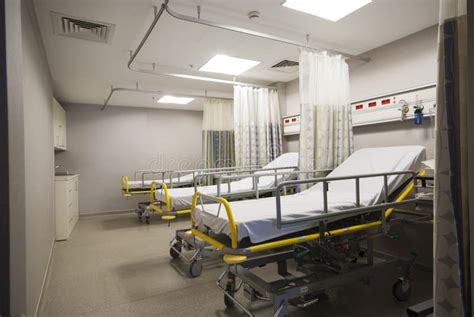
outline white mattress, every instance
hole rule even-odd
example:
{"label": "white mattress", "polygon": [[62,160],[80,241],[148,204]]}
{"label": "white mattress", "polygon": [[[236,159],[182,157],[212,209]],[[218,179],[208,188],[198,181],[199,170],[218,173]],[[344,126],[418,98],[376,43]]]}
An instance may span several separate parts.
{"label": "white mattress", "polygon": [[[194,187],[190,187],[186,188],[173,188],[168,190],[172,208],[176,210],[182,210],[191,208],[192,198],[194,194]],[[288,169],[284,169],[278,170],[278,172],[293,171],[298,164],[299,157],[298,153],[285,153],[262,168],[274,168],[291,167]],[[226,183],[221,185],[221,194],[237,194],[247,192],[253,190],[253,181],[251,177],[235,181],[230,183],[230,191]],[[263,190],[271,188],[274,186],[275,176],[263,176],[259,178],[258,186],[259,190]],[[202,186],[198,188],[198,192],[209,195],[217,195],[217,185],[212,185],[210,186]],[[156,200],[165,202],[165,195],[163,190],[158,190],[155,194]],[[265,171],[255,172],[258,174],[270,173],[273,171]],[[279,180],[284,176],[278,175],[277,179]]]}
{"label": "white mattress", "polygon": [[[163,181],[162,179],[159,179],[155,180],[144,180],[143,182],[140,180],[129,181],[128,184],[129,189],[145,188],[149,188],[150,187],[152,182],[156,183],[157,187],[158,187],[162,186],[160,185]],[[179,177],[172,178],[172,185],[175,186],[187,184],[191,184],[193,182],[194,178],[192,173],[190,174],[183,175],[178,178]],[[164,181],[168,186],[170,183],[170,179],[165,179]]]}
{"label": "white mattress", "polygon": [[[370,148],[359,150],[354,153],[343,163],[327,176],[329,177],[344,176],[414,170],[419,170],[422,161],[425,157],[425,148],[421,146],[405,146],[401,147]],[[316,223],[282,229],[277,229],[274,224],[276,216],[276,205],[274,197],[251,200],[231,202],[233,216],[238,228],[238,237],[239,241],[249,236],[252,243],[257,243],[317,226]],[[318,184],[298,194],[281,197],[283,218],[290,219],[323,213],[323,197],[322,184]],[[198,225],[210,228],[216,233],[231,235],[224,206],[218,215],[219,204],[210,204],[203,207],[198,205],[191,215]],[[328,208],[331,212],[335,212],[355,207],[355,180],[350,180],[329,182]],[[361,191],[360,202],[362,206],[368,206],[380,202],[383,198],[383,177],[360,179],[360,187]],[[392,193],[407,178],[402,176],[390,176],[388,180],[389,189]]]}

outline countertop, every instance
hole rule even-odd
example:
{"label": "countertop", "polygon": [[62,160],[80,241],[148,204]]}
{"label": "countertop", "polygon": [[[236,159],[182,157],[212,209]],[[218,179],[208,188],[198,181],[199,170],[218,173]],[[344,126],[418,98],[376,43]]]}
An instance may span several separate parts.
{"label": "countertop", "polygon": [[70,174],[68,175],[55,175],[55,181],[68,181],[75,178],[79,177],[80,174]]}

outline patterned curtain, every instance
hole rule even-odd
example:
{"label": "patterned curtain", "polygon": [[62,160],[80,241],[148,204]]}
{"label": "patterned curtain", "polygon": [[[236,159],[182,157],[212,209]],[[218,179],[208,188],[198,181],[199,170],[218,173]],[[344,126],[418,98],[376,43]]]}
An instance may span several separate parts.
{"label": "patterned curtain", "polygon": [[235,166],[233,118],[233,106],[231,100],[213,99],[207,99],[204,105],[203,120],[203,156],[205,168],[211,168]]}
{"label": "patterned curtain", "polygon": [[353,151],[353,138],[351,112],[349,97],[349,75],[348,66],[343,57],[339,56],[330,56],[325,52],[320,53],[303,50],[300,52],[299,67],[299,76],[301,111],[300,154],[300,168],[303,170],[335,168],[347,158]]}
{"label": "patterned curtain", "polygon": [[234,86],[234,118],[235,140],[235,157],[237,166],[264,165],[281,155],[282,151],[282,146],[281,123],[277,91],[274,89]]}
{"label": "patterned curtain", "polygon": [[441,0],[439,35],[437,105],[437,118],[436,159],[435,207],[434,290],[434,302],[435,316],[470,316],[470,264],[469,241],[468,169],[467,134],[468,127],[467,102],[468,87],[467,72],[467,29],[466,0]]}

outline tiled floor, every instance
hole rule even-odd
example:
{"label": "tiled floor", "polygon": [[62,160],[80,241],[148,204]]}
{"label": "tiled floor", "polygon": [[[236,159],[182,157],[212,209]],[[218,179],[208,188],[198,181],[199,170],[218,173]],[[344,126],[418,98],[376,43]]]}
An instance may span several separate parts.
{"label": "tiled floor", "polygon": [[[175,229],[187,226],[189,222],[185,219],[172,223],[170,227],[156,219],[152,219],[151,225],[139,224],[134,213],[81,218],[68,241],[56,243],[46,287],[38,316],[52,317],[58,316],[247,316],[238,308],[226,309],[223,302],[223,294],[215,285],[217,277],[224,268],[219,259],[212,254],[207,255],[202,276],[192,279],[187,276],[187,266],[181,259],[170,260],[168,242],[173,237]],[[405,316],[406,306],[425,300],[430,297],[432,287],[430,274],[416,271],[414,275],[413,291],[411,299],[408,303],[399,303],[391,296],[391,286],[396,276],[393,272],[387,272],[376,275],[371,285],[357,283],[332,292],[329,300],[304,309],[290,308],[291,316],[365,316]],[[248,304],[256,316],[273,316],[273,310],[269,302],[254,302]],[[249,301],[242,299],[245,304]]]}

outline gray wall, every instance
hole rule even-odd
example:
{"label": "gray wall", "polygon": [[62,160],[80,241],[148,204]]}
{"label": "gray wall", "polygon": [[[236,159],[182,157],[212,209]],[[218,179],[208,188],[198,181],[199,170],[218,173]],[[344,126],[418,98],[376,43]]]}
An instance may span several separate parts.
{"label": "gray wall", "polygon": [[128,107],[109,107],[104,111],[100,111],[100,106],[82,105],[66,105],[67,127],[67,151],[56,153],[56,162],[71,172],[80,174],[79,208],[82,215],[94,213],[135,209],[139,200],[149,199],[143,196],[126,199],[121,196],[120,187],[120,177],[125,174],[132,178],[134,171],[141,169],[156,168],[186,168],[198,166],[202,157],[202,112],[198,111],[169,110]]}
{"label": "gray wall", "polygon": [[53,153],[52,82],[36,17],[31,1],[27,0],[8,0],[7,5],[7,44],[9,115],[10,168],[11,214],[11,263],[13,271],[11,276],[12,290],[12,315],[35,315],[47,269],[50,254],[54,239],[55,228],[54,215],[54,157]]}
{"label": "gray wall", "polygon": [[[350,61],[350,74],[351,100],[357,100],[425,84],[436,82],[437,70],[437,27],[436,26],[421,31],[366,53],[372,60],[368,63],[357,61]],[[416,126],[411,122],[367,126],[354,128],[354,144],[356,149],[371,146],[420,144],[427,148],[427,154],[430,159],[434,156],[434,140],[429,120],[425,120],[423,126]],[[286,99],[282,106],[282,116],[300,113],[298,79],[285,85]],[[292,137],[285,137],[285,149],[298,150],[298,138]]]}

